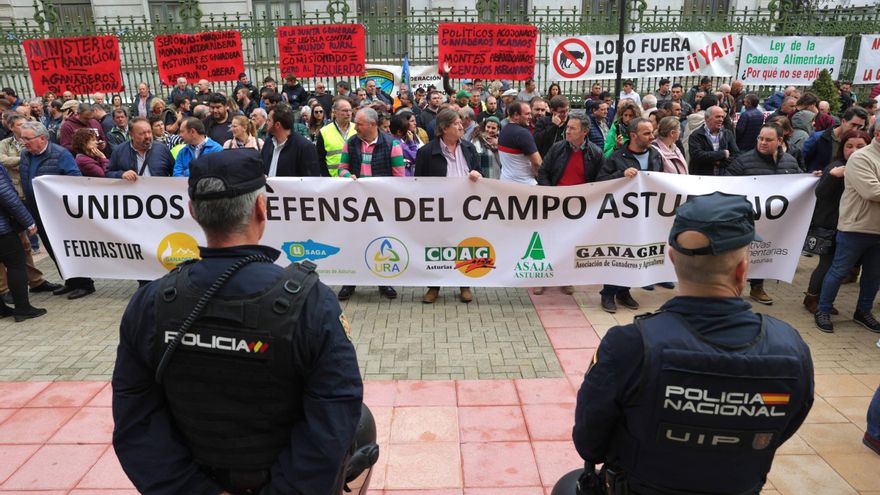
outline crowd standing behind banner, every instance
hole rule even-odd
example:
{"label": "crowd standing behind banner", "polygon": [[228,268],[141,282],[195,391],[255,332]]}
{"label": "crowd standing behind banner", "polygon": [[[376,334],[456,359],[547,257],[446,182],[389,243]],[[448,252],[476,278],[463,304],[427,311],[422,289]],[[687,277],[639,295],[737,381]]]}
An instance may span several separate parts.
{"label": "crowd standing behind banner", "polygon": [[[630,175],[640,169],[697,175],[742,175],[770,172],[821,172],[838,156],[840,136],[851,129],[873,129],[880,84],[873,88],[870,99],[856,99],[847,81],[838,81],[841,115],[829,114],[829,103],[791,85],[760,105],[757,96],[746,92],[742,80],[719,84],[707,75],[689,89],[670,79],[661,79],[657,88],[636,88],[636,80],[626,80],[617,102],[602,84],[597,82],[583,98],[585,118],[573,118],[569,99],[559,93],[559,84],[546,88],[546,95],[516,64],[533,64],[536,32],[532,28],[511,31],[502,25],[444,25],[441,38],[441,87],[412,88],[403,81],[392,88],[379,86],[375,78],[364,78],[362,87],[352,88],[344,79],[332,95],[321,82],[310,92],[297,78],[362,73],[363,30],[350,26],[341,32],[330,28],[285,31],[278,44],[286,55],[282,65],[302,71],[304,66],[322,60],[322,51],[344,48],[345,66],[318,66],[317,72],[281,73],[282,84],[266,76],[258,89],[245,72],[238,72],[233,92],[213,91],[211,80],[229,80],[228,67],[241,68],[235,46],[241,46],[236,32],[204,33],[191,39],[193,47],[215,42],[213,49],[231,61],[205,68],[199,54],[170,49],[168,39],[156,44],[163,81],[172,84],[167,95],[155,93],[145,81],[138,84],[129,106],[115,95],[108,105],[104,91],[119,91],[111,83],[90,86],[102,90],[92,94],[90,101],[77,101],[70,90],[22,102],[14,88],[3,88],[0,109],[3,111],[0,147],[10,171],[17,152],[28,144],[13,133],[13,116],[19,116],[41,125],[31,130],[62,147],[43,148],[22,154],[40,158],[51,149],[49,164],[27,172],[30,179],[43,173],[69,173],[55,162],[71,163],[80,166],[68,172],[136,180],[140,175],[188,176],[188,162],[205,154],[232,148],[258,148],[267,176],[353,176],[350,160],[356,157],[360,170],[384,170],[389,163],[388,175],[414,175],[420,149],[429,146],[448,160],[466,160],[472,166],[470,156],[456,156],[441,141],[436,122],[438,112],[452,110],[460,119],[452,128],[476,155],[474,169],[486,178],[556,186]],[[719,33],[684,33],[672,45],[658,41],[656,34],[636,37],[626,46],[629,73],[637,77],[650,63],[651,51],[678,50],[691,74],[732,73],[740,39]],[[739,76],[757,71],[769,82],[805,76],[800,71],[764,74],[757,65],[773,61],[752,55],[764,42],[791,63],[828,63],[839,67],[838,41],[742,37]],[[582,60],[576,47],[582,42],[597,49],[614,47],[599,36],[553,40],[561,58],[555,62],[562,78],[580,71],[577,67],[600,71],[599,63],[615,54],[603,52],[595,60]],[[495,43],[518,42],[506,68],[460,40],[468,39],[468,29],[480,30]],[[36,76],[49,62],[37,62],[51,55],[57,44],[27,45],[27,54]],[[614,310],[614,296],[629,307],[638,307],[626,289],[606,286],[603,309]],[[90,44],[78,38],[58,41],[88,51],[104,46],[118,61],[118,47],[102,39]],[[466,79],[482,63],[496,68],[486,74],[514,78],[525,82],[518,88],[510,80]],[[760,281],[753,281],[751,298],[763,304],[773,304]],[[660,73],[678,74],[680,62],[669,62]],[[347,41],[341,45],[324,40],[326,30]],[[373,147],[393,150],[388,163]],[[85,284],[76,294],[91,293],[93,286]],[[594,145],[604,148],[604,156],[594,156]],[[878,331],[876,320],[868,319],[866,326]],[[183,71],[189,62],[202,71]],[[588,153],[567,153],[565,145]],[[393,289],[382,287],[383,294],[392,297]],[[816,52],[807,60],[799,52]],[[366,128],[375,124],[375,137]],[[579,143],[578,136],[585,132],[587,139]],[[188,81],[200,78],[193,88]]]}

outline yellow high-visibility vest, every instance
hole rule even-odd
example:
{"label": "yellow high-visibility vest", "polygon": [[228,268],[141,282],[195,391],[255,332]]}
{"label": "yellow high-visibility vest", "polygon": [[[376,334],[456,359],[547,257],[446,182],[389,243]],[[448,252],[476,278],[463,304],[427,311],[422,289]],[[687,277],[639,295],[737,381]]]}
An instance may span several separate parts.
{"label": "yellow high-visibility vest", "polygon": [[356,134],[354,127],[353,122],[349,124],[347,136],[343,137],[334,122],[323,127],[320,131],[326,153],[326,164],[331,177],[338,177],[338,170],[344,145],[348,138]]}

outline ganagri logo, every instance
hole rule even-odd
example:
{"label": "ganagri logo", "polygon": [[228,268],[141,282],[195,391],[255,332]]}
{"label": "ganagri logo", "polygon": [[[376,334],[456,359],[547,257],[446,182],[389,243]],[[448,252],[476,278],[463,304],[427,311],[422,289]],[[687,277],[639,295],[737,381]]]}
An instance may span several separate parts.
{"label": "ganagri logo", "polygon": [[[263,353],[268,350],[269,344],[258,340],[248,342],[246,340],[233,337],[214,335],[206,335],[187,333],[181,338],[181,344],[185,346],[202,348],[206,349],[254,354]],[[166,344],[174,340],[177,335],[177,331],[165,331],[165,342]]]}
{"label": "ganagri logo", "polygon": [[186,233],[180,232],[175,232],[168,235],[161,240],[157,249],[157,259],[167,270],[171,270],[181,263],[195,259],[200,259],[197,241],[193,237]]}
{"label": "ganagri logo", "polygon": [[409,253],[405,244],[397,238],[388,236],[384,236],[375,239],[368,244],[365,250],[365,262],[369,270],[374,274],[383,278],[393,278],[399,276],[406,271],[409,263]]}
{"label": "ganagri logo", "polygon": [[450,270],[454,269],[467,276],[473,278],[482,277],[491,272],[495,267],[496,254],[493,246],[486,239],[478,237],[470,237],[459,242],[457,246],[434,246],[425,248],[425,255],[426,269],[431,270],[445,269]]}
{"label": "ganagri logo", "polygon": [[641,269],[664,264],[665,260],[665,242],[642,245],[628,245],[608,244],[575,246],[575,268],[606,267],[613,267]]}
{"label": "ganagri logo", "polygon": [[340,248],[315,242],[310,239],[306,241],[297,241],[287,242],[282,245],[282,250],[291,262],[301,262],[306,260],[313,261],[327,258],[336,254],[340,251]]}
{"label": "ganagri logo", "polygon": [[516,264],[514,268],[514,277],[535,279],[540,278],[553,278],[554,274],[552,264],[546,258],[546,254],[541,237],[538,232],[533,232],[527,248],[524,254]]}

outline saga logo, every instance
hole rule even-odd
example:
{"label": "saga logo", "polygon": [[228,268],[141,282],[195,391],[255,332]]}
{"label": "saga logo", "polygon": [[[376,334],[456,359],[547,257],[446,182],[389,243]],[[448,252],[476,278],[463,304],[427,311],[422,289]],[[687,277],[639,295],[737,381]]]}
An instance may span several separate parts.
{"label": "saga logo", "polygon": [[336,254],[340,251],[340,248],[315,242],[310,239],[306,241],[297,241],[287,242],[282,245],[282,250],[291,262],[301,262],[305,260],[314,261],[327,258]]}
{"label": "saga logo", "polygon": [[200,259],[197,241],[191,235],[181,232],[175,232],[168,235],[161,240],[157,249],[157,260],[169,271],[175,268],[178,264],[195,259]]}
{"label": "saga logo", "polygon": [[407,248],[403,242],[396,238],[388,236],[384,236],[375,239],[369,243],[365,250],[365,262],[369,270],[374,274],[383,278],[392,278],[397,277],[406,271],[409,263],[409,253]]}

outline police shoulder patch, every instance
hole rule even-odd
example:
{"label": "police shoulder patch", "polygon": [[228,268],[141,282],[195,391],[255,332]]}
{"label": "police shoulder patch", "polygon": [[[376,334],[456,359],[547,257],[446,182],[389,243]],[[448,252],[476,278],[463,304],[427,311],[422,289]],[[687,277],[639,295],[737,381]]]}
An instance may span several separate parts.
{"label": "police shoulder patch", "polygon": [[344,313],[340,313],[339,320],[348,339],[350,342],[352,339],[351,330],[350,325],[345,316]]}

